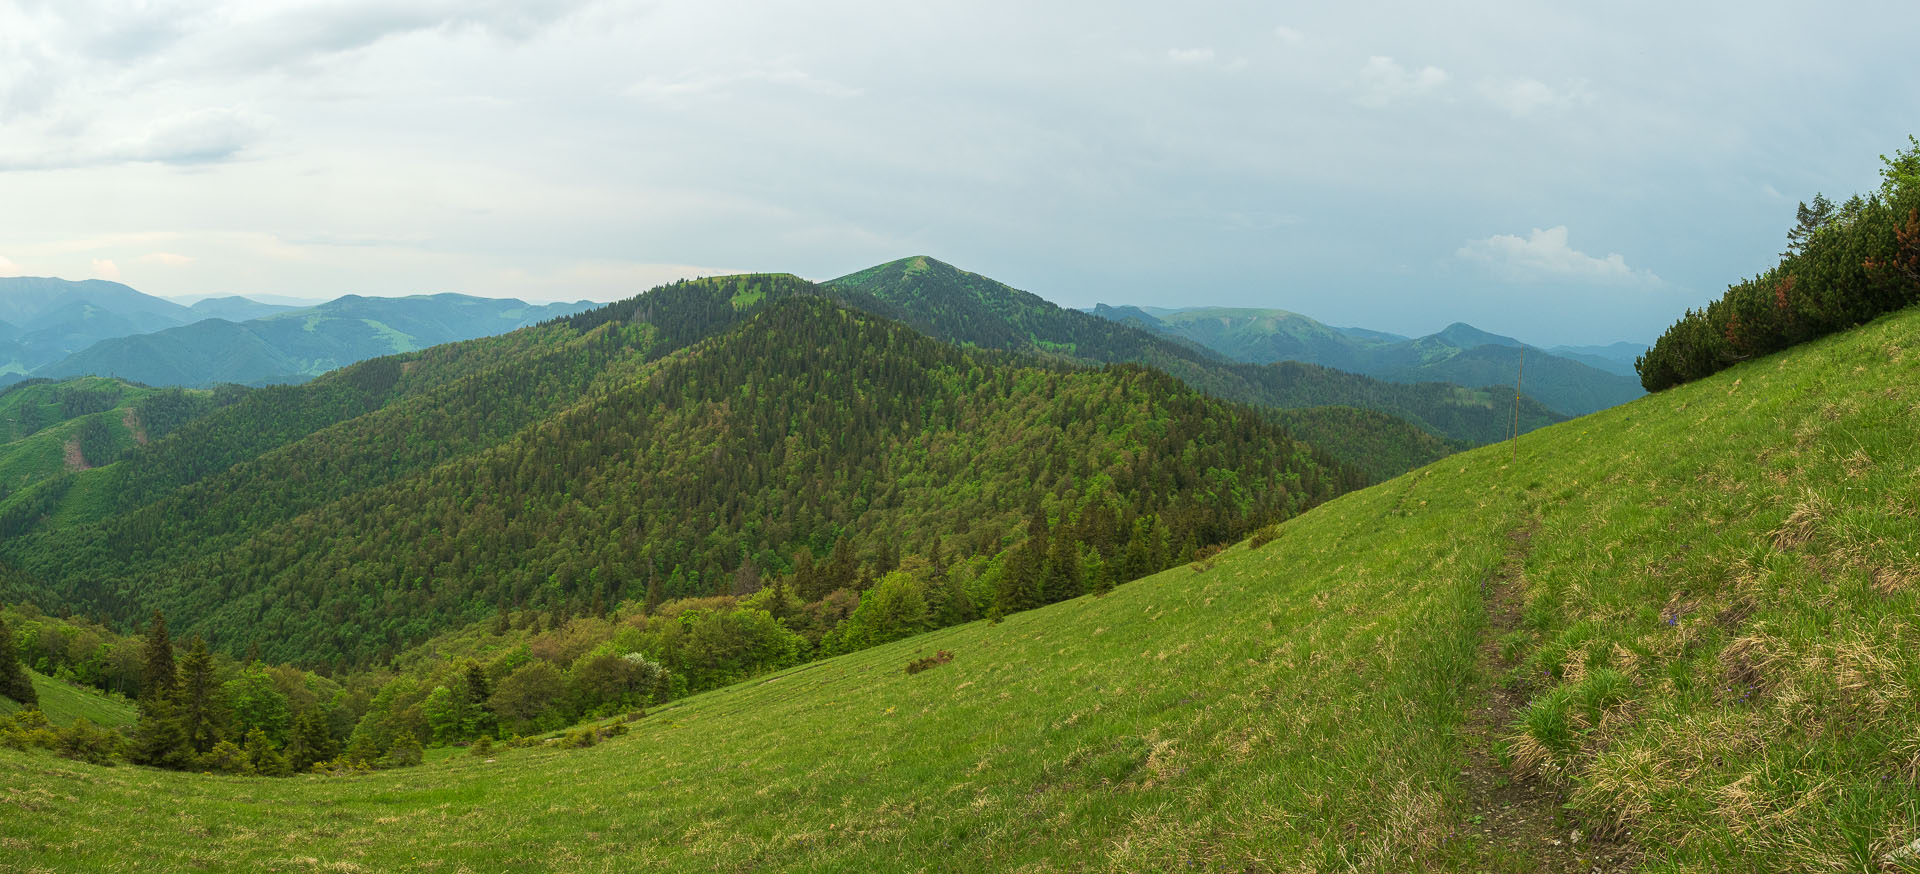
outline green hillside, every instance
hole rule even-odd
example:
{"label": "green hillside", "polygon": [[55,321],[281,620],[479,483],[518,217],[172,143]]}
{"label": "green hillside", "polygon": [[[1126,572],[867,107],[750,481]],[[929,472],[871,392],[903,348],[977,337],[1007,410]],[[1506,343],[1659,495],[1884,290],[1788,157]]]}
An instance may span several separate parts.
{"label": "green hillside", "polygon": [[[133,725],[137,715],[134,703],[128,700],[108,695],[98,690],[70,683],[30,671],[38,701],[37,706],[54,725],[66,725],[83,716],[96,725],[116,727]],[[17,711],[21,705],[0,697],[0,716]]]}
{"label": "green hillside", "polygon": [[[1276,309],[1208,307],[1147,311],[1139,308],[1101,306],[1095,308],[1095,314],[1203,346],[1234,361],[1261,363],[1293,361],[1320,365],[1398,383],[1439,382],[1471,387],[1512,385],[1519,362],[1520,341],[1457,323],[1431,335],[1412,339],[1356,329],[1333,328],[1303,315]],[[1644,393],[1631,373],[1588,354],[1592,361],[1563,356],[1526,345],[1527,378],[1523,393],[1560,413],[1580,415],[1629,401]]]}
{"label": "green hillside", "polygon": [[1357,466],[1374,481],[1382,481],[1470,447],[1447,441],[1402,418],[1371,410],[1347,406],[1319,406],[1276,409],[1271,417],[1300,440],[1317,447],[1337,447],[1329,452],[1344,462]]}
{"label": "green hillside", "polygon": [[[590,308],[588,302],[533,305],[517,300],[439,294],[392,298],[373,298],[349,295],[309,308],[269,307],[267,312],[240,322],[209,318],[155,332],[107,339],[34,370],[36,376],[59,378],[83,374],[111,375],[152,385],[209,386],[222,383],[255,385],[302,382],[326,372],[369,358],[412,351],[439,344],[502,333]],[[260,311],[265,305],[227,307],[219,311],[236,315]]]}
{"label": "green hillside", "polygon": [[200,633],[229,654],[256,644],[269,659],[341,667],[379,664],[433,634],[491,618],[503,607],[533,607],[563,616],[602,615],[619,602],[727,595],[748,580],[797,573],[796,564],[844,550],[846,571],[803,597],[818,602],[840,588],[864,590],[908,555],[982,561],[973,616],[1004,600],[991,587],[1036,525],[1071,545],[1066,561],[1137,575],[1307,508],[1364,481],[1249,410],[1200,396],[1161,374],[1131,366],[1088,369],[946,345],[893,322],[838,306],[795,277],[761,276],[684,283],[524,333],[354,366],[305,386],[261,390],[76,483],[109,497],[91,517],[61,504],[38,518],[16,517],[0,555],[40,581],[17,595],[133,625],[162,608],[178,634]]}
{"label": "green hillside", "polygon": [[[1920,731],[1920,651],[1913,622],[1920,577],[1913,425],[1920,312],[1910,311],[1626,405],[1459,456],[1323,505],[1211,560],[1051,607],[929,634],[686,699],[629,724],[630,732],[586,749],[535,748],[448,759],[403,773],[263,782],[68,764],[42,754],[0,751],[11,855],[20,865],[79,871],[158,867],[406,870],[833,870],[1746,871],[1913,870],[1887,855],[1916,839],[1915,737]],[[915,675],[902,667],[938,650],[952,660]]]}
{"label": "green hillside", "polygon": [[211,391],[187,392],[156,389],[112,378],[84,377],[54,382],[34,379],[0,388],[0,513],[67,491],[73,473],[110,464],[126,451],[164,435],[187,420],[211,410],[217,403]]}
{"label": "green hillside", "polygon": [[[899,319],[936,338],[965,345],[1054,355],[1084,363],[1139,363],[1172,374],[1194,388],[1220,398],[1270,408],[1349,406],[1403,419],[1455,444],[1479,445],[1505,438],[1511,426],[1512,388],[1469,389],[1431,382],[1414,385],[1393,383],[1323,367],[1234,363],[1192,341],[1153,333],[1108,318],[1062,308],[1034,295],[921,255],[879,265],[827,283],[855,305]],[[1401,459],[1431,460],[1434,442],[1390,426],[1353,437],[1323,431],[1319,436],[1333,439],[1317,444],[1343,461],[1365,469],[1397,474],[1409,468],[1389,463]],[[1566,418],[1525,397],[1522,403],[1522,428],[1527,430]],[[1354,425],[1365,426],[1376,420],[1354,416]]]}

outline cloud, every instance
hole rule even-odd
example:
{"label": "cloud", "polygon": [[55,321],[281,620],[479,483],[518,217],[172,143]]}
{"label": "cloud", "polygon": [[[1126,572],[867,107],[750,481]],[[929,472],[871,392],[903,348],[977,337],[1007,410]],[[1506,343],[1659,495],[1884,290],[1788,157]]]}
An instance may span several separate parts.
{"label": "cloud", "polygon": [[[403,4],[388,0],[312,0],[243,17],[229,29],[230,35],[216,54],[218,64],[232,67],[265,69],[295,66],[329,56],[358,51],[394,37],[425,31],[474,31],[515,41],[526,41],[587,5],[593,0],[555,0],[530,4],[516,0],[428,0]],[[238,6],[250,14],[258,7]]]}
{"label": "cloud", "polygon": [[145,130],[116,144],[86,146],[84,137],[66,137],[43,140],[39,148],[20,154],[0,154],[0,172],[82,168],[134,163],[151,163],[181,166],[212,164],[233,159],[260,137],[260,126],[245,114],[229,109],[214,107],[162,118],[148,124]]}
{"label": "cloud", "polygon": [[1528,237],[1498,234],[1483,239],[1470,241],[1456,251],[1456,256],[1485,266],[1497,275],[1514,282],[1545,281],[1570,281],[1603,284],[1652,284],[1661,281],[1652,272],[1632,269],[1621,254],[1611,253],[1603,257],[1594,257],[1571,247],[1568,242],[1568,228],[1563,225],[1547,229],[1534,228]]}
{"label": "cloud", "polygon": [[1203,47],[1188,49],[1169,49],[1166,56],[1169,62],[1178,66],[1191,67],[1205,67],[1222,70],[1239,70],[1248,66],[1248,60],[1242,56],[1228,60],[1220,58],[1213,49]]}
{"label": "cloud", "polygon": [[671,102],[687,98],[728,94],[740,85],[765,85],[801,91],[830,98],[847,99],[862,96],[864,89],[853,87],[790,67],[771,67],[718,73],[701,70],[692,71],[668,78],[650,76],[632,84],[625,91],[630,96],[654,102]]}
{"label": "cloud", "polygon": [[192,263],[197,260],[195,257],[166,252],[152,252],[139,258],[139,262],[159,264],[166,266],[184,266]]}
{"label": "cloud", "polygon": [[1489,80],[1482,83],[1479,89],[1482,96],[1499,108],[1516,118],[1523,118],[1542,110],[1558,110],[1591,100],[1583,82],[1576,82],[1564,90],[1559,90],[1532,78],[1521,77],[1507,80]]}
{"label": "cloud", "polygon": [[91,259],[91,277],[111,281],[118,281],[122,276],[116,263],[111,259]]}
{"label": "cloud", "polygon": [[232,158],[259,136],[258,126],[237,112],[225,109],[206,109],[162,120],[153,125],[142,140],[114,157],[127,161],[172,164],[197,164],[214,163]]}
{"label": "cloud", "polygon": [[1286,26],[1277,26],[1274,30],[1274,35],[1280,42],[1290,45],[1301,45],[1307,37],[1300,31]]}
{"label": "cloud", "polygon": [[22,275],[22,270],[17,264],[10,259],[4,256],[0,256],[0,277],[10,277]]}
{"label": "cloud", "polygon": [[1416,71],[1407,69],[1390,57],[1372,56],[1360,71],[1361,94],[1355,99],[1358,104],[1372,108],[1382,108],[1401,100],[1423,96],[1443,87],[1450,77],[1445,70],[1434,66],[1425,66]]}

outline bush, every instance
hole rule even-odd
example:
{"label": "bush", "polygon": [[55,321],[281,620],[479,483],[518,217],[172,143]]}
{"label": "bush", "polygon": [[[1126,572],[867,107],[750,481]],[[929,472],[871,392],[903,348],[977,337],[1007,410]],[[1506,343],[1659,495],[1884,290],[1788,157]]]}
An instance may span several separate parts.
{"label": "bush", "polygon": [[53,727],[41,711],[36,708],[26,708],[10,716],[0,716],[0,745],[20,750],[34,749],[57,750],[59,741]]}
{"label": "bush", "polygon": [[241,748],[229,740],[223,740],[206,753],[199,757],[199,765],[202,770],[214,773],[244,775],[254,773],[252,765]]}
{"label": "bush", "polygon": [[1782,350],[1802,342],[1847,329],[1920,300],[1920,180],[1913,172],[1920,164],[1920,141],[1910,137],[1911,149],[1886,160],[1881,191],[1866,197],[1855,197],[1836,207],[1817,195],[1812,211],[1802,204],[1799,225],[1790,234],[1790,249],[1773,269],[1728,288],[1721,298],[1698,310],[1688,310],[1635,364],[1645,390],[1657,391],[1707,376],[1741,361]]}
{"label": "bush", "polygon": [[907,664],[905,670],[909,675],[916,674],[947,663],[953,659],[953,655],[950,651],[940,650],[935,655],[914,660]]}
{"label": "bush", "polygon": [[55,750],[61,756],[97,765],[109,765],[115,759],[125,757],[127,743],[124,737],[117,732],[95,725],[84,717],[77,717],[70,725],[57,731]]}
{"label": "bush", "polygon": [[485,758],[493,755],[494,751],[492,740],[489,736],[481,735],[469,746],[468,755],[478,758]]}
{"label": "bush", "polygon": [[387,753],[380,761],[380,766],[384,768],[395,768],[416,766],[422,763],[424,754],[423,748],[415,736],[410,731],[402,731],[395,738],[392,746]]}

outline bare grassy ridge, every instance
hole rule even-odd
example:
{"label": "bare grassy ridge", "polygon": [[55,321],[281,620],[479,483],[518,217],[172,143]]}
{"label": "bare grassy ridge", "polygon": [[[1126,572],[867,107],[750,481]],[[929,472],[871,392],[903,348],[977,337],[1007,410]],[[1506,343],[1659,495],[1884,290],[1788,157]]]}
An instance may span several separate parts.
{"label": "bare grassy ridge", "polygon": [[[634,870],[1017,871],[1537,871],[1525,846],[1483,834],[1484,796],[1465,783],[1475,733],[1466,720],[1490,681],[1513,685],[1529,702],[1514,724],[1492,729],[1516,777],[1563,790],[1581,827],[1608,831],[1649,871],[1879,870],[1920,828],[1920,627],[1914,622],[1920,567],[1920,312],[1909,312],[1652,397],[1525,436],[1513,461],[1506,446],[1486,447],[1326,504],[1196,568],[1180,567],[1098,597],[938,632],[683,700],[633,724],[631,733],[585,749],[503,749],[491,760],[456,755],[410,770],[352,777],[251,780],[79,765],[38,753],[0,752],[0,853],[19,870],[629,871]],[[1538,522],[1513,578],[1523,601],[1520,626],[1498,635],[1498,677],[1476,668],[1488,630],[1481,585],[1507,561],[1509,531]],[[912,676],[903,666],[944,649],[953,660]]]}

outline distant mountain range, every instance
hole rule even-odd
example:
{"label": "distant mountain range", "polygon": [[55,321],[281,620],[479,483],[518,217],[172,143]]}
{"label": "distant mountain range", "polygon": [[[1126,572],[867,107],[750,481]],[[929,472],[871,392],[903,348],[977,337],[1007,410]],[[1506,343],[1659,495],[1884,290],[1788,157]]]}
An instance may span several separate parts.
{"label": "distant mountain range", "polygon": [[1096,305],[1094,315],[1209,349],[1232,360],[1255,363],[1294,361],[1317,364],[1398,383],[1446,382],[1467,386],[1511,385],[1525,357],[1524,393],[1557,412],[1579,416],[1628,401],[1643,394],[1633,371],[1633,358],[1645,349],[1633,343],[1544,349],[1457,322],[1427,337],[1411,338],[1385,332],[1329,326],[1304,315],[1276,309],[1208,307],[1168,309]]}
{"label": "distant mountain range", "polygon": [[188,306],[147,295],[119,283],[20,277],[0,279],[0,383],[30,377],[111,376],[152,385],[206,386],[223,383],[255,385],[301,382],[330,370],[369,358],[500,333],[588,309],[590,302],[533,305],[517,300],[442,294],[383,299],[350,295],[316,306],[301,307],[259,302],[243,297],[209,298]]}
{"label": "distant mountain range", "polygon": [[[1211,395],[1276,410],[1274,415],[1289,428],[1344,461],[1377,476],[1390,475],[1441,457],[1454,449],[1498,440],[1507,435],[1514,406],[1512,385],[1469,383],[1465,386],[1437,381],[1403,384],[1330,368],[1293,362],[1264,365],[1237,362],[1190,339],[1060,307],[1035,295],[925,256],[896,260],[829,281],[825,286],[847,296],[855,305],[903,321],[929,335],[962,345],[1054,356],[1078,363],[1138,363],[1162,370]],[[1527,397],[1518,405],[1523,432],[1568,418]],[[1383,416],[1358,417],[1356,410],[1387,414]]]}

